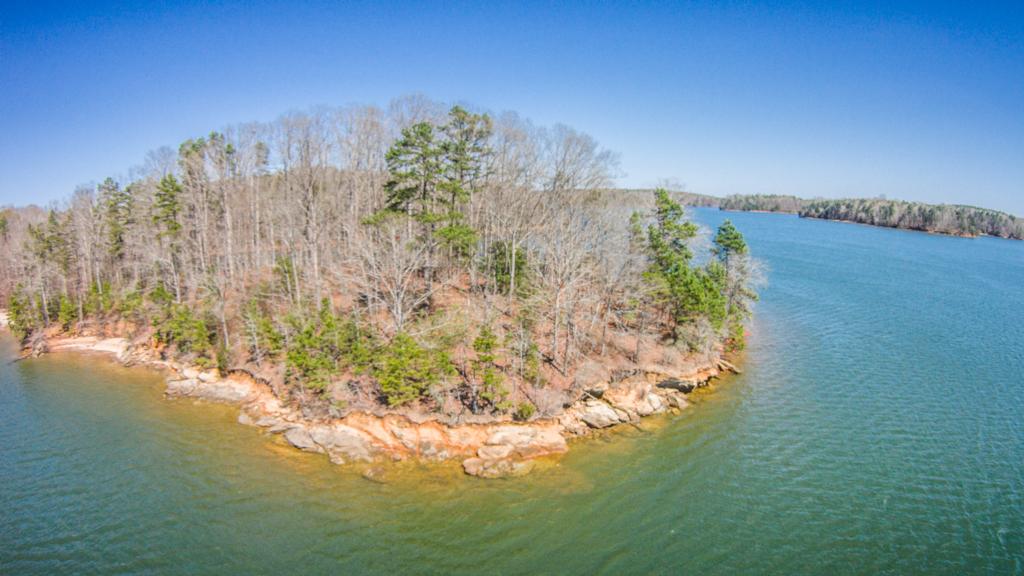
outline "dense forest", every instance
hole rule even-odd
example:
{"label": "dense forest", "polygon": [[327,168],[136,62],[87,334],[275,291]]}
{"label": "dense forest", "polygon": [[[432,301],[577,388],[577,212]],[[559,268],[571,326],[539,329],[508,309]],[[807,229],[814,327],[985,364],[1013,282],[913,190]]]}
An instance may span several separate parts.
{"label": "dense forest", "polygon": [[820,200],[808,201],[799,212],[800,217],[808,217],[847,221],[872,225],[970,237],[984,235],[1015,239],[1024,239],[1024,220],[1002,212],[982,208],[959,205],[931,205],[922,203],[880,199],[847,199],[843,200]]}
{"label": "dense forest", "polygon": [[[672,197],[684,206],[693,207],[719,207],[723,199],[713,196],[682,191],[679,184],[671,182],[667,182],[661,187],[672,191]],[[605,194],[613,195],[617,201],[627,205],[634,205],[641,204],[651,197],[653,189],[619,189],[605,191]]]}
{"label": "dense forest", "polygon": [[802,217],[847,221],[878,226],[923,231],[934,233],[971,237],[983,235],[1014,239],[1024,239],[1024,220],[1002,212],[977,207],[958,205],[936,205],[878,198],[864,199],[817,199],[809,200],[787,195],[733,195],[720,200],[718,206],[724,210],[781,212],[798,214]]}
{"label": "dense forest", "polygon": [[808,201],[791,195],[731,195],[719,200],[718,207],[723,210],[771,212],[798,213]]}
{"label": "dense forest", "polygon": [[617,159],[587,135],[565,126],[539,127],[511,113],[494,116],[408,97],[386,107],[323,108],[288,114],[273,122],[237,125],[152,152],[130,178],[109,178],[51,207],[6,208],[0,215],[0,290],[13,332],[28,346],[55,332],[124,336],[185,362],[223,370],[242,368],[271,382],[277,393],[313,415],[341,415],[347,411],[409,408],[453,417],[551,417],[581,394],[579,372],[595,365],[627,373],[652,362],[674,362],[742,346],[757,270],[742,235],[727,222],[710,238],[687,218],[678,198],[663,190],[632,195],[607,192]]}

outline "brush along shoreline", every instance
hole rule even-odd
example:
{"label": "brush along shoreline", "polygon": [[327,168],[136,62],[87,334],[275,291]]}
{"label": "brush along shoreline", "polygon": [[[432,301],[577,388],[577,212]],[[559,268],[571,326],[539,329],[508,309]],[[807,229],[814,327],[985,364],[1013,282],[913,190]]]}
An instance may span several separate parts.
{"label": "brush along shoreline", "polygon": [[599,378],[582,386],[583,394],[557,417],[520,423],[507,419],[491,422],[459,423],[441,422],[435,415],[406,410],[383,409],[373,412],[352,412],[340,418],[309,419],[299,409],[282,403],[267,382],[242,369],[229,370],[224,374],[162,359],[155,349],[144,344],[135,344],[124,338],[56,335],[41,339],[22,353],[24,357],[64,351],[109,353],[125,366],[145,366],[167,370],[166,393],[167,397],[189,397],[239,406],[239,423],[263,428],[269,434],[281,434],[286,442],[303,451],[325,454],[334,464],[417,458],[429,461],[459,460],[466,474],[488,479],[528,474],[538,458],[560,454],[568,451],[568,439],[586,436],[597,430],[636,423],[643,417],[688,407],[686,395],[727,371],[738,371],[730,362],[715,356],[705,364],[674,371],[658,366],[656,370],[639,369],[613,378]]}

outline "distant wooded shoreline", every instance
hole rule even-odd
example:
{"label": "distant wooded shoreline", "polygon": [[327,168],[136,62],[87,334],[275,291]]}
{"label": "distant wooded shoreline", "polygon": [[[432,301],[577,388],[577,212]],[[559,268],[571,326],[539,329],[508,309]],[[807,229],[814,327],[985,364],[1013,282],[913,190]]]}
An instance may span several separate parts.
{"label": "distant wooded shoreline", "polygon": [[990,236],[1024,241],[1024,219],[1000,211],[964,205],[930,204],[881,198],[829,199],[806,199],[791,195],[732,195],[723,198],[677,191],[678,200],[689,206],[702,207],[716,207],[723,210],[751,212],[771,212],[797,214],[801,217],[850,222],[885,227],[964,237]]}

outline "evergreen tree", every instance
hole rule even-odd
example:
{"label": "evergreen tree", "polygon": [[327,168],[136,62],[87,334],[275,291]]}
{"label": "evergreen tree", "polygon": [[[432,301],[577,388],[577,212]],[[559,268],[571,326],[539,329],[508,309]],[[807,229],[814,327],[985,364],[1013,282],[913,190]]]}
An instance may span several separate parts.
{"label": "evergreen tree", "polygon": [[647,228],[648,250],[654,262],[656,273],[666,277],[677,273],[688,266],[693,256],[688,244],[697,234],[698,226],[686,219],[683,207],[671,197],[665,189],[657,189],[655,193],[655,205],[654,222]]}
{"label": "evergreen tree", "polygon": [[33,309],[30,299],[22,290],[20,285],[11,295],[7,303],[8,325],[12,333],[19,342],[23,342],[37,327],[39,316]]}
{"label": "evergreen tree", "polygon": [[[671,198],[666,190],[658,188],[655,192],[655,203],[654,222],[647,227],[646,250],[651,263],[644,277],[653,285],[656,298],[668,311],[674,325],[678,327],[706,308],[704,294],[700,293],[705,283],[689,266],[692,256],[689,243],[697,234],[697,226],[686,220],[682,206]],[[637,221],[634,217],[632,223],[635,229]]]}
{"label": "evergreen tree", "polygon": [[498,340],[490,326],[485,325],[481,329],[479,334],[472,344],[476,357],[473,366],[481,386],[478,396],[482,399],[496,407],[500,407],[500,398],[507,392],[503,385],[503,380],[495,365]]}
{"label": "evergreen tree", "polygon": [[69,220],[66,215],[62,221],[56,211],[50,210],[46,224],[37,226],[30,225],[28,229],[32,244],[34,254],[42,263],[56,267],[65,281],[69,274],[73,263],[73,257],[69,234]]}
{"label": "evergreen tree", "polygon": [[748,250],[747,245],[743,236],[735,227],[730,220],[726,219],[719,227],[714,238],[714,252],[719,259],[723,261],[727,260],[732,255],[737,255],[746,254]]}
{"label": "evergreen tree", "polygon": [[63,330],[69,330],[72,326],[77,315],[77,311],[74,305],[66,295],[61,295],[59,301],[58,321]]}
{"label": "evergreen tree", "polygon": [[158,229],[158,235],[162,238],[176,239],[181,229],[179,214],[181,210],[180,196],[182,189],[176,178],[169,173],[161,179],[155,191],[152,220]]}
{"label": "evergreen tree", "polygon": [[464,222],[461,208],[469,199],[485,175],[488,159],[492,152],[488,143],[492,133],[492,122],[488,115],[473,114],[458,106],[454,106],[449,112],[448,122],[440,129],[444,137],[440,145],[442,168],[442,177],[438,186],[444,206],[446,225],[437,231],[438,238],[454,255],[467,256],[476,242],[476,232]]}
{"label": "evergreen tree", "polygon": [[713,241],[714,245],[713,251],[719,260],[708,265],[710,269],[713,265],[715,272],[715,277],[724,301],[724,320],[728,323],[729,339],[733,348],[739,349],[744,346],[744,323],[750,316],[750,302],[757,300],[757,295],[750,285],[752,272],[748,246],[743,236],[730,221],[726,220],[718,229]]}
{"label": "evergreen tree", "polygon": [[441,156],[442,152],[436,141],[434,126],[427,122],[420,122],[402,130],[402,137],[387,151],[386,160],[390,178],[385,186],[387,196],[385,205],[390,211],[404,212],[423,221],[427,221],[434,217],[434,208],[437,201],[436,193],[442,170]]}
{"label": "evergreen tree", "polygon": [[122,189],[112,178],[107,178],[98,188],[99,198],[103,211],[108,243],[108,253],[115,262],[122,261],[125,255],[126,236],[132,221],[133,197],[130,187]]}

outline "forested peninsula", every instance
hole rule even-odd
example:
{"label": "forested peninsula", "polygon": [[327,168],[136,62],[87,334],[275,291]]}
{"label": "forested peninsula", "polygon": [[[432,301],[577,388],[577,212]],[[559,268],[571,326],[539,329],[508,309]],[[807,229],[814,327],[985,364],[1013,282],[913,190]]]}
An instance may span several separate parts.
{"label": "forested peninsula", "polygon": [[733,195],[714,202],[703,202],[698,205],[715,205],[724,210],[778,212],[797,214],[801,217],[843,221],[886,227],[965,237],[990,236],[1020,240],[1024,239],[1024,220],[1003,212],[970,206],[958,205],[937,205],[877,198],[849,199],[814,199],[810,200],[788,195]]}
{"label": "forested peninsula", "polygon": [[241,404],[241,421],[262,427],[304,450],[325,453],[337,462],[386,458],[458,459],[470,474],[488,477],[526,472],[536,457],[566,450],[566,438],[687,405],[684,395],[730,366],[723,356],[742,347],[758,274],[743,236],[729,221],[708,236],[686,217],[680,198],[662,189],[635,195],[609,189],[617,158],[584,133],[562,125],[539,127],[510,112],[496,116],[410,97],[383,108],[360,106],[289,113],[273,122],[236,125],[151,153],[130,176],[81,187],[67,200],[48,207],[7,208],[0,212],[0,295],[6,307],[3,317],[28,354],[61,348],[115,351],[124,362],[155,364],[171,370],[167,392]]}

